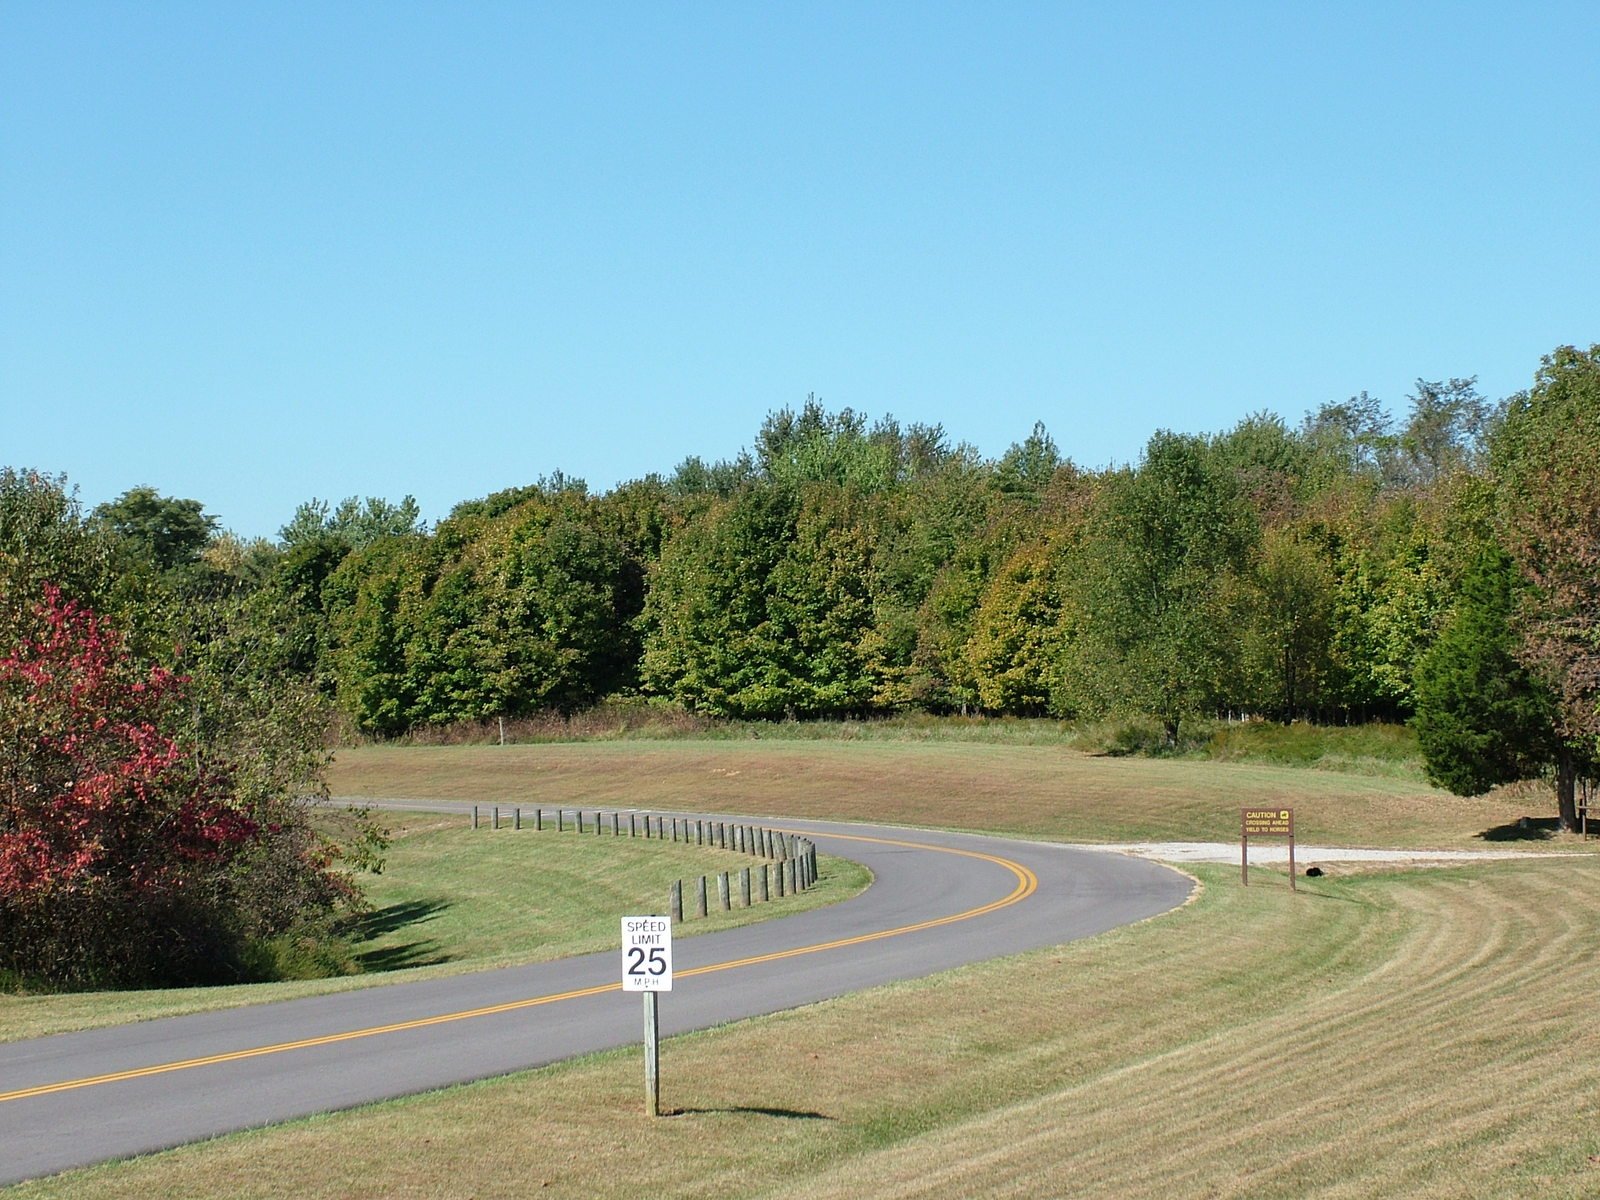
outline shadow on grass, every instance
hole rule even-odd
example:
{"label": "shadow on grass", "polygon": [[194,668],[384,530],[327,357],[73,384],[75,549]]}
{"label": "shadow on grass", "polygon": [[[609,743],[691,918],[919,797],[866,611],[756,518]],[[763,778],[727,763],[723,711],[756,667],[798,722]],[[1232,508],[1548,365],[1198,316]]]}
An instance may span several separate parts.
{"label": "shadow on grass", "polygon": [[[412,900],[389,905],[367,914],[357,922],[353,931],[353,940],[359,945],[424,922],[450,906],[444,901]],[[423,939],[369,950],[356,955],[362,971],[383,972],[412,967],[434,965],[450,961],[452,956],[443,952],[437,941]]]}
{"label": "shadow on grass", "polygon": [[1555,817],[1543,818],[1534,818],[1524,817],[1515,822],[1491,828],[1477,835],[1480,839],[1493,842],[1550,840],[1559,830],[1559,819]]}
{"label": "shadow on grass", "polygon": [[832,1121],[836,1119],[818,1112],[777,1108],[742,1106],[732,1106],[713,1108],[682,1108],[667,1110],[664,1114],[670,1117],[712,1115],[755,1115],[796,1120],[809,1120]]}

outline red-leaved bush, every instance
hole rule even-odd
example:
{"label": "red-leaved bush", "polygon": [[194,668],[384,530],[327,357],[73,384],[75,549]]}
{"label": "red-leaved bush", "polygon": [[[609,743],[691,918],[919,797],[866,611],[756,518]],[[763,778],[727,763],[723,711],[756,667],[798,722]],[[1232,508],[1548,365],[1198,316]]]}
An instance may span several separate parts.
{"label": "red-leaved bush", "polygon": [[118,635],[92,613],[62,598],[59,589],[47,585],[33,631],[0,660],[0,735],[6,746],[0,781],[0,902],[25,905],[65,893],[109,885],[134,894],[184,889],[194,876],[225,861],[259,834],[257,822],[228,803],[227,779],[195,769],[195,761],[168,732],[175,704],[182,703],[184,679],[160,667],[137,668],[123,651]]}

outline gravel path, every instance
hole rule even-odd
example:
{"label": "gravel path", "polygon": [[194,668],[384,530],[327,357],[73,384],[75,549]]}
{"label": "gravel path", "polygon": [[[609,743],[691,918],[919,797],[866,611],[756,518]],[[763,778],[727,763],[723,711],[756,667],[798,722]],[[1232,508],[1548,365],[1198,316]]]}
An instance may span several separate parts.
{"label": "gravel path", "polygon": [[[1295,850],[1296,867],[1332,862],[1404,863],[1456,863],[1521,858],[1547,858],[1553,856],[1575,856],[1585,853],[1517,850],[1432,850],[1325,847],[1296,844]],[[1241,859],[1239,842],[1138,842],[1105,844],[1065,844],[1075,849],[1120,853],[1172,863],[1236,863]],[[1251,863],[1287,863],[1288,842],[1275,840],[1255,842],[1250,847]]]}

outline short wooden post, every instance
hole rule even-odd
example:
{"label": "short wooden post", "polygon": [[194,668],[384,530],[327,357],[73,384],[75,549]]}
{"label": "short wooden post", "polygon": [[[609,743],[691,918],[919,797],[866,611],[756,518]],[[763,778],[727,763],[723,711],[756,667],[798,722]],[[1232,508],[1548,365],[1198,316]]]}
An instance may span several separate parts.
{"label": "short wooden post", "polygon": [[769,879],[770,869],[769,864],[762,862],[760,870],[759,896],[762,903],[770,902],[770,892]]}
{"label": "short wooden post", "polygon": [[718,892],[720,907],[725,912],[731,910],[730,884],[728,871],[721,871],[718,876]]}
{"label": "short wooden post", "polygon": [[612,836],[616,837],[620,835],[620,816],[615,810],[612,814]]}
{"label": "short wooden post", "polygon": [[543,827],[543,814],[542,807],[536,807],[535,812],[535,831],[542,831]]}
{"label": "short wooden post", "polygon": [[752,884],[751,875],[751,868],[747,866],[741,869],[740,884],[741,905],[748,909],[751,905]]}
{"label": "short wooden post", "polygon": [[797,860],[793,858],[789,858],[784,865],[784,869],[787,876],[786,882],[791,893],[798,891],[797,880]]}
{"label": "short wooden post", "polygon": [[558,806],[557,813],[557,832],[564,832],[565,825],[564,820],[564,808]]}
{"label": "short wooden post", "polygon": [[630,838],[637,836],[636,813],[630,812],[629,818]]}
{"label": "short wooden post", "polygon": [[603,832],[602,823],[602,815],[601,811],[597,810],[594,815],[594,828],[596,836],[600,836]]}
{"label": "short wooden post", "polygon": [[498,805],[492,806],[492,823],[491,828],[497,831],[500,827],[500,810]]}
{"label": "short wooden post", "polygon": [[696,909],[698,917],[704,918],[708,915],[707,892],[707,878],[703,875],[698,879]]}
{"label": "short wooden post", "polygon": [[651,827],[651,823],[649,815],[645,813],[643,823],[645,840],[652,838]]}
{"label": "short wooden post", "polygon": [[582,808],[576,808],[575,814],[577,825],[577,832],[582,835],[585,832],[584,815]]}
{"label": "short wooden post", "polygon": [[776,898],[782,899],[786,896],[785,885],[785,874],[782,862],[775,864],[775,884]]}
{"label": "short wooden post", "polygon": [[671,889],[670,902],[670,913],[674,921],[681,923],[683,918],[682,879],[674,881]]}
{"label": "short wooden post", "polygon": [[718,822],[718,844],[721,849],[727,849],[726,832],[726,822]]}
{"label": "short wooden post", "polygon": [[473,805],[472,810],[471,827],[475,830],[479,829],[479,806]]}
{"label": "short wooden post", "polygon": [[513,811],[514,812],[513,825],[514,830],[521,831],[521,811],[520,807],[515,807]]}
{"label": "short wooden post", "polygon": [[704,846],[704,819],[697,819],[695,823],[696,825],[696,844]]}

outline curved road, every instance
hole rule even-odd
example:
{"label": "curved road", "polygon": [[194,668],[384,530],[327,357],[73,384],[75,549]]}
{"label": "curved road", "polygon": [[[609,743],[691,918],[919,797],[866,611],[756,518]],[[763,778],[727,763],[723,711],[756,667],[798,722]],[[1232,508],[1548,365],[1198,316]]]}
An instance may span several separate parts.
{"label": "curved road", "polygon": [[[297,1117],[515,1071],[639,1040],[640,1001],[619,989],[621,951],[0,1045],[0,1184]],[[726,932],[675,939],[675,987],[660,1003],[662,1033],[672,1034],[782,1009],[1015,952],[1062,943],[1164,912],[1184,902],[1192,886],[1188,877],[1148,861],[1039,843],[882,827],[796,821],[774,826],[811,837],[822,852],[858,860],[873,870],[876,883],[851,901]],[[457,805],[419,802],[417,808],[448,811]]]}

